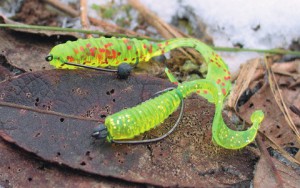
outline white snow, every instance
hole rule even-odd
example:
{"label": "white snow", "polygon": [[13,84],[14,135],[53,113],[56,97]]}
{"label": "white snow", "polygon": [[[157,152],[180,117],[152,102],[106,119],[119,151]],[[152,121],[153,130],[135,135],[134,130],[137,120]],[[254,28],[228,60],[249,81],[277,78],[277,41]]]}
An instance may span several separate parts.
{"label": "white snow", "polygon": [[[236,44],[240,43],[246,48],[259,48],[263,49],[280,48],[278,47],[287,48],[293,40],[300,40],[300,0],[253,0],[249,1],[241,0],[167,0],[162,1],[154,0],[140,0],[145,4],[160,17],[167,22],[170,22],[171,18],[181,6],[188,6],[192,8],[199,18],[201,18],[207,26],[207,31],[213,38],[215,46],[232,47]],[[230,69],[233,71],[237,70],[239,64],[243,63],[248,59],[258,56],[260,54],[252,53],[220,53],[229,65]],[[169,6],[164,5],[170,2]],[[166,9],[172,9],[169,11]]]}

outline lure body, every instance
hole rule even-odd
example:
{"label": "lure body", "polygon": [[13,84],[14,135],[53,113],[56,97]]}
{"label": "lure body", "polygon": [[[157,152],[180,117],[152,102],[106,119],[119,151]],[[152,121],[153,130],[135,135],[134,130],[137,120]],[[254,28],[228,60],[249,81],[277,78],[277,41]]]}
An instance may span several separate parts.
{"label": "lure body", "polygon": [[107,139],[110,140],[130,139],[147,131],[154,128],[161,123],[171,115],[179,106],[181,101],[181,96],[176,89],[175,90],[169,91],[153,99],[149,99],[149,100],[135,107],[123,110],[110,116],[106,117],[105,121],[105,125],[109,133]]}
{"label": "lure body", "polygon": [[213,81],[205,79],[201,79],[180,84],[176,89],[167,92],[153,99],[146,101],[139,105],[132,108],[126,109],[106,117],[105,124],[108,131],[107,141],[115,140],[130,139],[145,132],[155,127],[169,117],[178,107],[182,98],[185,98],[192,93],[204,93],[213,97],[211,102],[216,105],[215,115],[212,128],[213,132],[213,141],[220,146],[229,149],[239,149],[244,147],[254,140],[260,124],[264,117],[263,111],[255,111],[250,118],[253,124],[248,130],[242,131],[237,131],[229,129],[223,120],[222,113],[224,96],[219,86]]}
{"label": "lure body", "polygon": [[105,125],[109,133],[107,139],[108,141],[113,140],[130,139],[147,131],[154,128],[161,123],[171,115],[177,109],[180,104],[182,99],[187,97],[192,93],[198,91],[203,91],[210,90],[210,88],[215,86],[213,81],[204,80],[199,80],[185,83],[171,91],[166,92],[153,99],[150,99],[134,107],[127,109],[121,111],[109,116],[105,120]]}
{"label": "lure body", "polygon": [[53,56],[53,60],[50,61],[50,64],[57,68],[77,69],[79,67],[64,64],[64,62],[71,62],[71,63],[87,65],[93,67],[106,67],[110,66],[115,67],[124,62],[131,64],[135,63],[138,60],[147,61],[151,58],[150,55],[153,51],[158,51],[158,46],[154,44],[150,44],[147,40],[142,40],[122,38],[108,38],[102,37],[100,38],[79,39],[76,41],[69,41],[63,44],[59,44],[52,49],[49,54]]}
{"label": "lure body", "polygon": [[173,90],[160,95],[160,96],[147,101],[135,107],[123,110],[107,117],[106,116],[105,125],[108,131],[108,136],[106,137],[108,141],[115,140],[130,139],[137,135],[139,135],[155,127],[162,122],[177,109],[182,99],[187,97],[192,93],[196,93],[207,99],[210,102],[215,104],[215,114],[212,127],[212,136],[213,142],[224,148],[231,149],[239,149],[244,147],[254,140],[260,124],[264,117],[264,113],[260,110],[254,112],[251,117],[251,120],[253,124],[250,128],[244,131],[239,131],[231,130],[225,123],[222,116],[222,112],[224,100],[229,93],[231,88],[230,73],[226,64],[212,49],[203,43],[193,39],[172,39],[158,44],[157,46],[158,50],[149,54],[145,60],[153,56],[162,54],[163,52],[168,51],[177,47],[192,47],[202,54],[207,64],[208,72],[206,79],[201,79],[180,84],[178,82],[174,76],[167,70],[165,70],[171,82],[178,84],[177,88]]}
{"label": "lure body", "polygon": [[[48,59],[53,66],[57,68],[77,69],[78,67],[70,65],[64,64],[64,62],[72,62],[70,63],[85,65],[93,67],[117,67],[119,64],[124,63],[134,64],[138,61],[149,61],[152,57],[161,55],[171,50],[182,47],[191,47],[198,51],[203,57],[208,68],[208,73],[206,78],[217,83],[221,89],[223,95],[227,96],[231,88],[230,73],[226,64],[219,55],[214,52],[210,47],[196,39],[188,38],[180,38],[170,39],[162,42],[156,43],[145,40],[122,38],[114,38],[116,37],[109,38],[101,37],[99,38],[79,39],[73,42],[69,41],[64,44],[59,44],[52,49],[49,54],[52,59]],[[204,97],[210,101],[212,100],[212,95],[205,95]]]}

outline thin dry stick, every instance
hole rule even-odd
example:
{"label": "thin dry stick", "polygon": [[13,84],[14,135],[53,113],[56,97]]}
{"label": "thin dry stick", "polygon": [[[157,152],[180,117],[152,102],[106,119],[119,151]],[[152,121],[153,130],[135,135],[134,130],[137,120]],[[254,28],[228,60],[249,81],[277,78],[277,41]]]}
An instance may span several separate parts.
{"label": "thin dry stick", "polygon": [[271,171],[275,178],[277,182],[277,187],[283,187],[283,181],[281,177],[272,160],[272,159],[269,154],[260,134],[258,134],[256,138],[256,140],[258,147],[261,152],[261,156],[262,154],[265,158],[266,163],[269,165]]}
{"label": "thin dry stick", "polygon": [[0,106],[11,107],[9,108],[14,108],[22,110],[26,110],[38,113],[46,114],[50,115],[54,115],[68,118],[82,120],[98,122],[102,122],[101,121],[100,119],[90,118],[83,117],[78,115],[79,116],[74,115],[66,114],[49,110],[45,110],[36,108],[23,105],[13,103],[5,102],[1,102],[0,100]]}
{"label": "thin dry stick", "polygon": [[80,13],[74,9],[69,6],[66,5],[57,0],[42,0],[45,2],[51,5],[61,11],[73,17],[76,17],[80,15]]}
{"label": "thin dry stick", "polygon": [[[189,37],[188,35],[180,33],[174,28],[165,22],[163,21],[152,12],[148,9],[142,4],[141,4],[139,0],[128,0],[128,3],[139,12],[148,23],[157,29],[157,30],[163,37],[167,39],[179,37]],[[187,49],[186,51],[182,49],[179,49],[180,51],[190,59],[195,62],[195,59],[188,54],[192,54],[195,58],[199,57],[198,53],[196,53],[190,49]],[[189,53],[186,52],[188,51]]]}
{"label": "thin dry stick", "polygon": [[[87,1],[85,0],[80,0],[80,17],[82,28],[82,29],[87,30],[89,30],[90,26],[90,25],[87,14]],[[86,37],[88,38],[92,38],[92,35],[91,34],[87,34]]]}
{"label": "thin dry stick", "polygon": [[[104,21],[96,19],[97,18],[88,17],[88,18],[91,22],[93,25],[97,25],[105,29],[106,31],[111,32],[115,32],[124,33],[128,35],[136,35],[138,36],[136,32],[129,30],[123,28],[113,24],[108,23]],[[78,17],[80,14],[80,12],[65,4],[57,0],[43,0],[47,3],[51,5],[61,11],[73,17]]]}

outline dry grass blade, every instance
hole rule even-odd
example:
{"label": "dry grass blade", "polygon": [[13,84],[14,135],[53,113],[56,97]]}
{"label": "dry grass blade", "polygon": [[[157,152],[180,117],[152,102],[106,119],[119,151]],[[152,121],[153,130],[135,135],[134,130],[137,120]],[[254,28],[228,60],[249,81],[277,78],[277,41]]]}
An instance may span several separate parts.
{"label": "dry grass blade", "polygon": [[299,132],[290,115],[288,111],[288,109],[284,101],[277,82],[276,81],[275,76],[268,63],[267,59],[264,60],[267,70],[268,74],[268,78],[270,85],[270,87],[275,99],[278,106],[284,115],[285,118],[288,124],[297,136],[297,141],[300,142],[300,136]]}
{"label": "dry grass blade", "polygon": [[59,1],[55,0],[42,0],[45,2],[63,12],[73,17],[76,17],[80,15],[80,13],[74,9],[64,4]]}
{"label": "dry grass blade", "polygon": [[[293,131],[295,134],[297,139],[296,139],[299,144],[300,141],[300,136],[299,132],[290,115],[288,111],[288,109],[283,99],[281,92],[279,91],[279,87],[277,82],[276,81],[275,76],[273,71],[270,67],[268,62],[266,58],[264,62],[265,62],[268,73],[268,77],[270,85],[271,90],[273,94],[277,104],[284,115],[284,117],[289,126]],[[280,148],[280,152],[287,158],[291,158],[289,154],[287,152],[278,146],[278,148]],[[292,161],[296,160],[298,165],[299,163],[300,165],[300,153],[299,150],[295,156],[295,159]],[[277,145],[275,141],[274,143],[272,140],[273,144]]]}

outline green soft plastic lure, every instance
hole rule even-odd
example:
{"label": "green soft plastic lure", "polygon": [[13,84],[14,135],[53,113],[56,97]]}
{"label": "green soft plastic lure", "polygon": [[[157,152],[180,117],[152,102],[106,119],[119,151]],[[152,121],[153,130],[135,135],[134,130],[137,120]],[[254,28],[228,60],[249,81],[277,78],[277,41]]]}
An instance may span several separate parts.
{"label": "green soft plastic lure", "polygon": [[175,77],[166,69],[166,72],[171,82],[177,83],[178,87],[171,91],[166,92],[155,98],[144,102],[141,104],[135,107],[123,110],[107,117],[104,124],[100,124],[99,129],[101,138],[105,138],[109,141],[128,139],[131,139],[149,130],[154,128],[168,118],[178,107],[182,99],[195,92],[205,98],[216,106],[212,129],[212,133],[213,141],[220,146],[229,149],[239,149],[244,147],[254,140],[260,124],[264,118],[264,113],[260,110],[254,112],[251,117],[251,120],[253,124],[250,128],[244,131],[237,131],[229,129],[225,123],[222,116],[223,103],[231,88],[230,75],[228,68],[224,61],[209,47],[203,43],[200,42],[193,39],[174,39],[164,43],[166,44],[165,49],[173,49],[173,46],[169,47],[167,45],[185,46],[189,45],[197,50],[202,54],[208,65],[208,73],[206,78],[179,84]]}
{"label": "green soft plastic lure", "polygon": [[185,98],[192,93],[202,93],[206,96],[210,96],[213,101],[210,101],[216,105],[215,114],[212,130],[213,130],[213,141],[217,144],[228,149],[239,149],[246,146],[253,141],[257,133],[260,124],[263,119],[264,115],[262,111],[256,111],[252,114],[251,119],[253,125],[248,129],[244,131],[237,131],[229,129],[223,120],[222,112],[224,96],[221,91],[219,86],[213,81],[205,79],[194,80],[196,81],[185,82],[179,85],[176,89],[167,92],[155,98],[146,101],[137,106],[127,109],[121,111],[109,116],[105,118],[105,123],[100,125],[102,130],[104,125],[107,132],[107,134],[103,136],[109,141],[115,140],[130,139],[147,131],[154,128],[168,118],[179,106],[182,98]]}
{"label": "green soft plastic lure", "polygon": [[207,79],[214,80],[221,88],[224,95],[227,95],[231,86],[230,79],[230,74],[227,66],[223,61],[210,47],[196,39],[188,38],[176,38],[157,43],[151,43],[147,40],[143,40],[123,38],[114,38],[116,37],[109,38],[102,37],[98,38],[80,39],[76,41],[69,41],[63,44],[56,45],[50,52],[46,59],[52,65],[57,68],[78,69],[78,66],[72,66],[65,63],[68,62],[75,64],[101,68],[102,67],[117,67],[122,63],[134,64],[138,61],[148,61],[153,57],[161,55],[171,50],[181,47],[189,47],[193,48],[202,54],[206,63],[208,64],[209,70],[207,75]]}

